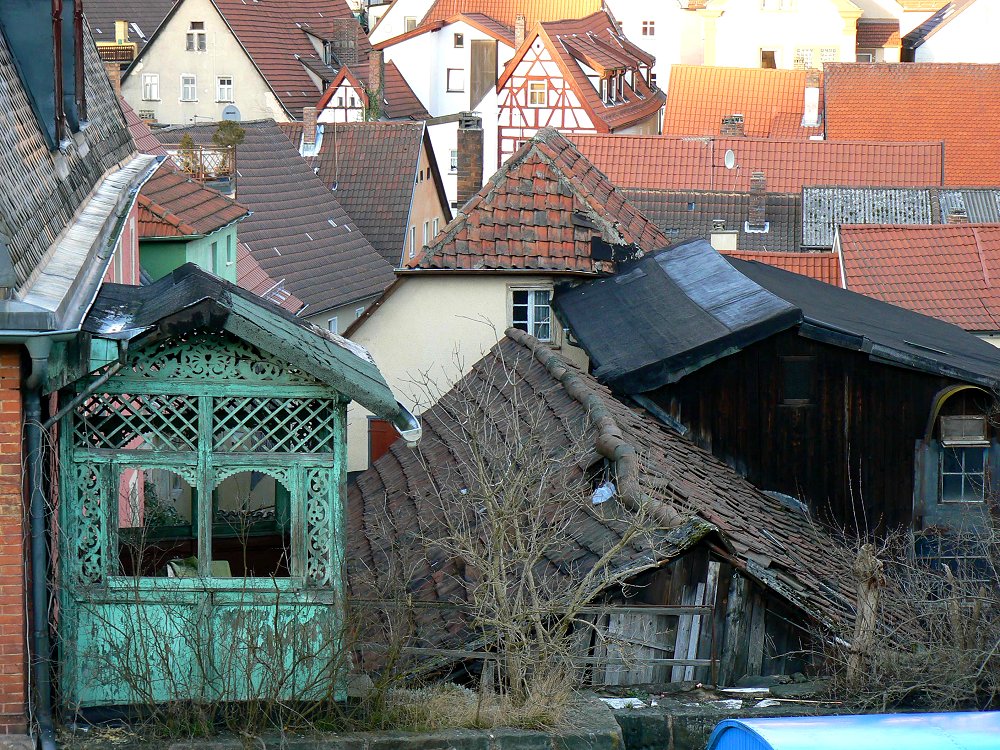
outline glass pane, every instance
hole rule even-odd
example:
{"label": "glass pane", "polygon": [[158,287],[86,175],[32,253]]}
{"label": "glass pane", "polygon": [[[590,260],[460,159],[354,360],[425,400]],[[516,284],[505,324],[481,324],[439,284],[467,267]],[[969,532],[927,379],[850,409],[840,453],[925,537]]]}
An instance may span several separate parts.
{"label": "glass pane", "polygon": [[963,491],[963,500],[966,502],[978,502],[984,500],[984,483],[982,474],[968,474],[964,476]]}
{"label": "glass pane", "polygon": [[120,470],[118,484],[118,512],[119,574],[129,576],[171,577],[197,571],[197,531],[196,492],[182,476],[167,469],[131,467]]}
{"label": "glass pane", "polygon": [[270,475],[255,471],[245,471],[223,480],[213,492],[213,499],[212,574],[219,577],[288,577],[290,562],[290,494],[286,486]]}
{"label": "glass pane", "polygon": [[969,447],[960,449],[964,456],[964,469],[967,474],[982,474],[984,470],[985,449],[981,447]]}
{"label": "glass pane", "polygon": [[957,474],[947,474],[942,476],[942,500],[948,502],[956,502],[962,500],[962,476]]}
{"label": "glass pane", "polygon": [[529,313],[529,291],[514,291],[512,294],[512,326],[528,331]]}
{"label": "glass pane", "polygon": [[960,473],[962,470],[962,460],[961,449],[953,448],[945,448],[943,454],[943,472],[948,473]]}

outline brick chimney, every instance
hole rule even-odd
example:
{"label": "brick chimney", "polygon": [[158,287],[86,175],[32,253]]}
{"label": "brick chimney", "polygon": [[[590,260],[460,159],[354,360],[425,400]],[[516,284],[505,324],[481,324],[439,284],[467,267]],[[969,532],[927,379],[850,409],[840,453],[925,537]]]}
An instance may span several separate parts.
{"label": "brick chimney", "polygon": [[463,205],[481,189],[483,182],[483,160],[484,134],[481,117],[475,113],[461,113],[457,138],[457,206]]}
{"label": "brick chimney", "polygon": [[962,208],[953,208],[948,211],[945,224],[958,224],[969,223],[969,217],[966,209]]}
{"label": "brick chimney", "polygon": [[745,137],[744,118],[743,114],[732,114],[722,118],[720,133],[722,137]]}
{"label": "brick chimney", "polygon": [[308,106],[303,108],[303,128],[302,143],[303,147],[310,146],[315,146],[317,139],[317,119],[318,115],[317,108],[313,106]]}
{"label": "brick chimney", "polygon": [[369,57],[369,67],[368,88],[370,97],[375,97],[378,106],[369,106],[369,110],[373,113],[381,113],[384,101],[384,87],[385,69],[384,52],[381,50],[371,50]]}
{"label": "brick chimney", "polygon": [[341,66],[349,66],[356,65],[358,61],[358,34],[360,30],[360,25],[354,17],[348,18],[337,18],[329,19],[332,23],[332,46],[333,52],[337,59],[337,63]]}
{"label": "brick chimney", "polygon": [[116,62],[105,62],[104,65],[110,82],[112,86],[116,97],[121,98],[121,64]]}
{"label": "brick chimney", "polygon": [[766,178],[764,172],[755,172],[751,174],[749,212],[747,230],[761,232],[766,229]]}
{"label": "brick chimney", "polygon": [[819,101],[820,95],[820,72],[817,70],[809,70],[806,75],[806,79],[804,91],[804,102],[803,115],[801,123],[802,127],[818,127],[820,124]]}
{"label": "brick chimney", "polygon": [[514,38],[514,45],[515,49],[519,48],[525,39],[526,33],[526,20],[524,14],[518,14],[515,19]]}

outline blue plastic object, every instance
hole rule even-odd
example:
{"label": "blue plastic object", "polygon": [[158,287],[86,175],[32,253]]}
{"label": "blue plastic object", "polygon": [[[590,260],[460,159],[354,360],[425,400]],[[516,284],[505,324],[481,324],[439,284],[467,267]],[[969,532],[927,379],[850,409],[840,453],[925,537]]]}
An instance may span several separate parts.
{"label": "blue plastic object", "polygon": [[1000,750],[1000,711],[993,712],[863,715],[725,720],[716,726],[708,742],[708,750]]}

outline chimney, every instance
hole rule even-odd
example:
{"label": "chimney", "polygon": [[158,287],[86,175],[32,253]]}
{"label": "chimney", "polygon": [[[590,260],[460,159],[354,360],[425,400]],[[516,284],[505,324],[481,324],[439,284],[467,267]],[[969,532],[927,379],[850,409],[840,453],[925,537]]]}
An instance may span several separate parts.
{"label": "chimney", "polygon": [[519,48],[525,39],[526,33],[526,20],[524,14],[518,14],[515,19],[514,40],[514,45],[515,49]]}
{"label": "chimney", "polygon": [[129,40],[128,21],[119,19],[115,21],[115,43],[121,45],[128,44]]}
{"label": "chimney", "polygon": [[820,124],[819,101],[820,95],[820,72],[817,70],[808,70],[806,76],[806,80],[804,92],[804,104],[803,115],[801,123],[802,127],[818,127]]}
{"label": "chimney", "polygon": [[744,122],[744,116],[741,114],[733,114],[728,116],[723,116],[720,132],[721,136],[726,137],[745,137]]}
{"label": "chimney", "polygon": [[336,59],[336,66],[352,66],[358,64],[358,33],[361,27],[353,16],[349,18],[337,18],[329,19],[332,23],[332,49]]}
{"label": "chimney", "polygon": [[121,67],[120,63],[114,62],[105,62],[104,65],[110,82],[113,88],[116,97],[121,99]]}
{"label": "chimney", "polygon": [[462,206],[479,191],[483,183],[483,160],[484,134],[481,117],[476,113],[467,112],[460,115],[459,126],[457,137],[457,205]]}
{"label": "chimney", "polygon": [[747,225],[747,231],[754,232],[763,232],[767,229],[766,214],[766,178],[764,173],[755,171],[751,174],[750,190],[749,215]]}
{"label": "chimney", "polygon": [[969,219],[967,211],[965,208],[953,208],[948,211],[945,224],[958,224],[969,223]]}
{"label": "chimney", "polygon": [[384,51],[372,49],[369,55],[369,69],[368,92],[370,98],[375,97],[375,102],[369,102],[369,110],[376,120],[381,113],[384,100],[384,84],[385,70]]}
{"label": "chimney", "polygon": [[303,124],[302,147],[310,146],[314,147],[317,141],[317,117],[318,115],[317,108],[313,106],[308,106],[303,108]]}

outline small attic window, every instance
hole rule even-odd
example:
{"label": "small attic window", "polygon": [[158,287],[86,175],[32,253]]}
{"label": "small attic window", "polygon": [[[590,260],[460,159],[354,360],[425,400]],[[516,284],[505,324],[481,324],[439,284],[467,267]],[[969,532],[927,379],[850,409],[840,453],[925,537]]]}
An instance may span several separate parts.
{"label": "small attic window", "polygon": [[186,51],[197,51],[202,52],[207,50],[207,36],[204,30],[204,22],[200,21],[191,21],[190,28],[186,36]]}
{"label": "small attic window", "polygon": [[787,356],[781,358],[782,382],[782,405],[801,406],[812,404],[814,399],[815,383],[815,358],[808,356]]}
{"label": "small attic window", "polygon": [[464,48],[464,33],[455,33],[453,38],[454,48]]}

